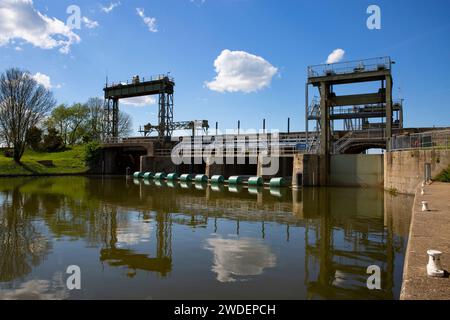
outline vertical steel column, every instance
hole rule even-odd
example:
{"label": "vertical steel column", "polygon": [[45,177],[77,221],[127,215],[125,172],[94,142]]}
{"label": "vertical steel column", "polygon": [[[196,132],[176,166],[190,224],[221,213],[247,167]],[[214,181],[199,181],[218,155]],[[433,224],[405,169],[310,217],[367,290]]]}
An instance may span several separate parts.
{"label": "vertical steel column", "polygon": [[320,102],[320,128],[321,126],[320,135],[320,140],[321,144],[320,147],[320,155],[329,155],[329,150],[330,130],[329,107],[328,99],[329,89],[329,85],[324,82],[320,82],[320,97],[321,95]]}
{"label": "vertical steel column", "polygon": [[112,114],[112,137],[117,138],[119,135],[119,99],[115,98],[113,99]]}
{"label": "vertical steel column", "polygon": [[329,171],[330,149],[330,128],[329,105],[328,97],[329,95],[329,84],[325,82],[320,82],[320,97],[321,95],[320,104],[320,138],[319,179],[319,183],[322,187],[328,185],[329,177]]}
{"label": "vertical steel column", "polygon": [[306,142],[308,149],[310,146],[309,147],[308,132],[309,124],[308,113],[308,99],[309,101],[308,92],[309,87],[307,82],[305,85],[305,128]]}
{"label": "vertical steel column", "polygon": [[166,99],[165,93],[160,93],[159,96],[159,103],[158,120],[159,124],[158,133],[159,138],[161,139],[164,137],[166,128],[166,106],[165,97]]}
{"label": "vertical steel column", "polygon": [[103,119],[102,138],[104,141],[108,139],[106,138],[109,138],[111,133],[110,130],[110,99],[106,99],[104,100]]}
{"label": "vertical steel column", "polygon": [[387,75],[386,78],[385,100],[386,104],[386,146],[387,151],[390,151],[390,142],[392,135],[392,103],[392,77],[389,75]]}

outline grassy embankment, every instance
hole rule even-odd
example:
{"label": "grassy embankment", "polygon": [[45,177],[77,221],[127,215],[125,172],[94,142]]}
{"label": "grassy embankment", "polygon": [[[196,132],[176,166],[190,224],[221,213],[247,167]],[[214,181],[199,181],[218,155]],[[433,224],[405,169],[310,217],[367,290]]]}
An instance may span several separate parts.
{"label": "grassy embankment", "polygon": [[450,167],[447,167],[449,168],[443,170],[436,178],[437,181],[444,182],[450,182]]}
{"label": "grassy embankment", "polygon": [[[0,176],[12,175],[22,175],[71,174],[83,173],[87,171],[88,167],[86,165],[84,160],[85,150],[85,146],[74,146],[69,149],[64,151],[48,153],[46,152],[37,152],[29,150],[26,151],[21,160],[21,164],[17,164],[10,158],[4,156],[3,152],[0,153]],[[47,166],[40,163],[37,161],[48,161],[49,159],[54,164],[51,166]]]}

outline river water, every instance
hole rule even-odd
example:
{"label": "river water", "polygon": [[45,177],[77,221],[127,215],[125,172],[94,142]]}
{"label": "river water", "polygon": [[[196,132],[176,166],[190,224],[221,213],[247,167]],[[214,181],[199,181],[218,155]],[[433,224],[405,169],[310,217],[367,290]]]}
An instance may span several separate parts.
{"label": "river water", "polygon": [[[46,178],[0,178],[0,299],[313,299],[398,299],[399,295],[413,198],[400,195],[395,196],[378,189],[360,188],[252,189],[189,184],[184,185],[138,181],[121,177],[50,177]],[[369,290],[367,286],[367,266],[375,265],[380,268],[381,290]],[[80,271],[80,289],[69,290],[66,282],[76,283],[67,267],[77,265]]]}

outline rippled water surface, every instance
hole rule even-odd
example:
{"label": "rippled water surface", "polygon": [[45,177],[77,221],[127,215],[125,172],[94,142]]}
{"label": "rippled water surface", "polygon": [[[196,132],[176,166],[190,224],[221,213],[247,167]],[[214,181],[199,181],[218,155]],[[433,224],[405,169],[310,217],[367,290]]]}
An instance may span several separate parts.
{"label": "rippled water surface", "polygon": [[[407,243],[412,197],[394,196],[377,189],[347,188],[310,188],[302,190],[233,188],[190,184],[183,185],[129,180],[122,178],[53,177],[0,179],[0,299],[197,299],[398,299],[400,290],[404,255]],[[366,285],[368,275],[365,271],[370,264],[381,267],[381,290],[369,290]],[[78,265],[81,271],[81,290],[67,290],[68,265]]]}

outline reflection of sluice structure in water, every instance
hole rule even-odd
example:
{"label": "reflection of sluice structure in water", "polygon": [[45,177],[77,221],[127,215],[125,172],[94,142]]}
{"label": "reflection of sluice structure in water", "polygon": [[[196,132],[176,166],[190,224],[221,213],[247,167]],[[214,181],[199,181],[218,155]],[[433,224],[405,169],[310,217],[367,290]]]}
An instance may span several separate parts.
{"label": "reflection of sluice structure in water", "polygon": [[[367,195],[361,195],[353,199],[347,198],[345,192],[337,190],[330,192],[325,190],[317,196],[316,201],[308,202],[318,208],[309,208],[310,210],[320,212],[320,216],[306,225],[305,232],[305,284],[307,285],[308,299],[341,299],[347,297],[350,291],[358,299],[388,298],[393,299],[394,267],[396,260],[396,251],[399,253],[406,248],[406,242],[399,248],[394,247],[394,238],[396,237],[391,228],[386,228],[386,222],[383,215],[383,201],[371,201],[370,197],[378,194],[361,190]],[[367,268],[371,265],[379,266],[381,270],[381,290],[369,290],[366,286],[368,277]],[[386,214],[391,217],[392,212]],[[373,206],[378,202],[379,206]]]}
{"label": "reflection of sluice structure in water", "polygon": [[[113,210],[109,215],[108,228],[104,230],[108,231],[105,238],[105,247],[100,250],[100,262],[106,262],[113,267],[125,267],[133,271],[127,274],[133,277],[137,270],[141,270],[153,272],[157,272],[162,276],[166,276],[172,269],[172,231],[170,217],[169,215],[159,214],[154,215],[156,230],[156,248],[155,256],[153,257],[146,253],[138,253],[134,250],[120,247],[119,235],[117,221],[117,211]],[[145,223],[145,221],[137,221],[141,223]]]}
{"label": "reflection of sluice structure in water", "polygon": [[[266,238],[265,222],[272,222],[286,224],[286,239],[289,240],[289,233],[295,232],[288,227],[302,227],[305,231],[305,283],[307,287],[307,299],[336,299],[348,297],[350,293],[357,298],[394,298],[394,264],[403,262],[398,261],[406,247],[406,243],[401,236],[407,236],[407,230],[399,230],[395,225],[402,226],[409,225],[408,217],[397,215],[397,212],[409,212],[411,198],[406,198],[400,201],[375,189],[361,189],[351,192],[344,188],[307,189],[291,190],[282,197],[277,199],[270,194],[270,190],[262,189],[254,193],[249,192],[233,193],[223,189],[221,193],[208,191],[200,192],[194,191],[173,193],[169,189],[163,198],[170,198],[175,210],[203,222],[202,226],[206,226],[210,217],[214,220],[214,232],[220,231],[220,221],[218,226],[217,219],[236,220],[236,234],[239,234],[240,223],[246,221],[261,221],[261,237]],[[381,268],[382,287],[381,291],[367,289],[366,284],[369,275],[366,271],[369,265],[377,265]],[[158,201],[154,197],[150,187],[146,186],[140,189],[140,198],[143,203],[150,201],[155,205]],[[406,210],[398,210],[398,203],[402,203]],[[399,224],[398,219],[404,220]],[[204,219],[198,218],[202,214]]]}
{"label": "reflection of sluice structure in water", "polygon": [[[394,286],[394,270],[399,270],[406,244],[412,198],[388,195],[376,189],[332,188],[306,188],[301,190],[283,189],[283,195],[275,197],[268,189],[257,188],[253,193],[244,188],[238,193],[230,192],[226,186],[215,190],[210,185],[202,189],[150,185],[126,182],[122,179],[89,179],[78,177],[69,178],[65,177],[26,181],[17,188],[9,184],[1,189],[0,228],[13,231],[18,224],[31,232],[18,230],[26,237],[44,236],[74,240],[84,240],[91,249],[100,245],[99,259],[104,265],[123,270],[131,277],[140,271],[154,273],[163,277],[168,276],[173,268],[172,246],[180,245],[172,236],[172,229],[177,226],[176,232],[208,228],[207,237],[198,249],[212,252],[211,269],[219,282],[239,281],[243,279],[264,280],[264,272],[277,272],[286,266],[286,258],[272,241],[287,241],[280,245],[300,255],[301,262],[296,264],[295,275],[304,285],[306,292],[297,298],[395,298],[399,288]],[[11,242],[0,241],[2,262],[0,279],[8,281],[27,274],[42,261],[51,246],[51,242],[35,256],[22,247],[15,248]],[[382,291],[371,291],[366,288],[366,268],[374,263],[382,269]],[[21,258],[26,268],[20,273],[11,273],[11,268],[4,268],[7,259],[10,266]],[[80,186],[76,193],[61,193],[62,186],[67,184]],[[45,222],[45,230],[39,233],[32,223],[35,219]],[[32,193],[28,190],[39,190]]]}

